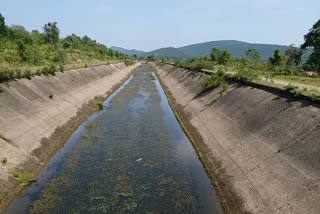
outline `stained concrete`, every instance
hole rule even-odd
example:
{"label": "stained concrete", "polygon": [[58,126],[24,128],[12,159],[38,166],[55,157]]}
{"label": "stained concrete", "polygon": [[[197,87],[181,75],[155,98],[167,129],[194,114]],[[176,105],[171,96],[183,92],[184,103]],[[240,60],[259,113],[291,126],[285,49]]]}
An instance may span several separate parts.
{"label": "stained concrete", "polygon": [[[74,120],[73,125],[79,125],[83,118],[89,116],[91,109],[84,108],[87,103],[97,97],[105,98],[111,93],[115,86],[121,84],[140,63],[127,67],[123,62],[118,64],[104,65],[96,67],[70,70],[63,73],[58,72],[55,76],[36,76],[30,80],[23,79],[0,84],[0,161],[7,157],[8,162],[4,164],[0,163],[0,211],[2,206],[11,198],[17,190],[21,189],[13,177],[13,173],[17,171],[31,171],[44,165],[48,155],[56,149],[56,145],[49,145],[56,142],[49,137],[59,138],[58,134],[67,129],[72,130],[73,127],[68,127],[68,121]],[[77,118],[78,122],[74,122]]]}
{"label": "stained concrete", "polygon": [[[219,94],[222,88],[217,88],[207,92],[201,84],[207,75],[164,64],[156,65],[157,73],[165,89],[174,101],[174,106],[182,115],[184,122],[190,125],[200,137],[196,142],[204,151],[200,151],[208,162],[209,171],[219,180],[216,184],[226,210],[231,213],[320,213],[320,189],[319,185],[320,175],[320,109],[319,105],[281,94],[278,90],[266,90],[231,82],[228,90],[221,98]],[[225,198],[226,190],[230,191],[229,198]]]}

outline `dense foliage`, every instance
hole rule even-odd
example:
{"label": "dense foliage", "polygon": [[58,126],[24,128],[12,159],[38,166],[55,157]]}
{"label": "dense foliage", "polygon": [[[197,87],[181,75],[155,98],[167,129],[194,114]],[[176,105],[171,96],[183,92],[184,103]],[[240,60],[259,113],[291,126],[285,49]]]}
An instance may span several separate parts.
{"label": "dense foliage", "polygon": [[25,66],[25,65],[32,66],[43,66],[53,64],[60,65],[78,63],[85,63],[95,61],[105,61],[117,59],[127,59],[126,55],[120,53],[107,48],[105,45],[97,43],[96,41],[89,38],[88,36],[80,37],[74,34],[63,39],[60,38],[60,31],[56,22],[45,24],[43,28],[43,33],[36,30],[29,32],[22,26],[16,25],[6,26],[4,17],[0,14],[0,66],[3,68]]}
{"label": "dense foliage", "polygon": [[301,49],[313,48],[313,51],[309,57],[305,66],[307,70],[308,69],[313,70],[320,71],[320,18],[313,26],[310,30],[309,33],[304,36],[305,42],[301,47],[303,48]]}

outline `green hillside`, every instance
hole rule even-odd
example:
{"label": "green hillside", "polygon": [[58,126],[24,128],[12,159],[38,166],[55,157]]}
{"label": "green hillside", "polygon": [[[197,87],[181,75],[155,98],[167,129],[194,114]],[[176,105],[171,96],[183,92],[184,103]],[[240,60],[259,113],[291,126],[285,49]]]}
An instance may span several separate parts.
{"label": "green hillside", "polygon": [[271,56],[272,56],[275,50],[278,49],[283,52],[289,47],[282,45],[260,44],[255,44],[232,40],[225,40],[223,41],[215,41],[191,45],[178,48],[163,48],[159,49],[149,52],[145,52],[134,50],[132,53],[128,50],[121,48],[111,49],[119,51],[123,53],[131,55],[135,54],[146,57],[146,56],[153,55],[159,57],[165,57],[177,59],[188,59],[208,55],[212,52],[212,48],[225,49],[229,51],[234,57],[241,57],[245,56],[245,52],[249,49],[255,49],[259,51],[261,55],[261,60],[267,60]]}
{"label": "green hillside", "polygon": [[168,47],[169,48],[165,48],[157,49],[157,50],[145,53],[144,53],[140,56],[147,57],[153,55],[157,57],[167,57],[173,59],[186,59],[191,57],[189,56],[182,51],[176,48]]}
{"label": "green hillside", "polygon": [[287,46],[280,45],[262,44],[256,44],[243,42],[239,41],[230,40],[226,40],[224,41],[215,41],[197,44],[187,46],[179,48],[178,49],[182,52],[191,57],[196,57],[208,55],[211,53],[213,47],[214,48],[221,49],[225,49],[229,51],[233,56],[239,58],[245,56],[245,52],[249,49],[255,49],[259,51],[261,55],[261,59],[263,60],[267,60],[270,56],[272,56],[275,50],[278,49],[282,52],[283,52],[289,47]]}
{"label": "green hillside", "polygon": [[145,52],[133,49],[131,50],[119,47],[116,47],[114,46],[109,49],[125,54],[131,56],[135,54],[138,55],[143,55]]}

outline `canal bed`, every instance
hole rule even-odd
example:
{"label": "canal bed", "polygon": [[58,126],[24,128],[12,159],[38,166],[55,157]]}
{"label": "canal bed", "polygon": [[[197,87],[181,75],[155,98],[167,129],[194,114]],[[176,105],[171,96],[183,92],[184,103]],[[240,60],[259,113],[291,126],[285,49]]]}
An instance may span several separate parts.
{"label": "canal bed", "polygon": [[23,195],[15,199],[7,209],[5,213],[164,213],[222,213],[212,185],[194,149],[177,121],[158,80],[154,75],[152,66],[147,64],[136,70],[123,86],[105,101],[103,111],[97,112],[78,128],[65,145],[52,159],[40,174],[36,183],[29,187]]}

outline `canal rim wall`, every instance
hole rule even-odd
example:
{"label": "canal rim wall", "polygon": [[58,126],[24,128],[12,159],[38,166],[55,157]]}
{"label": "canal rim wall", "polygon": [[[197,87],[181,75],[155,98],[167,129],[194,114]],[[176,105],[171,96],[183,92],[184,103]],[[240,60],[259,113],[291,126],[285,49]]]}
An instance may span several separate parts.
{"label": "canal rim wall", "polygon": [[203,86],[203,82],[208,76],[202,73],[165,64],[158,64],[155,68],[164,89],[169,97],[171,104],[181,119],[189,135],[193,139],[196,149],[215,185],[225,211],[231,213],[320,213],[320,189],[319,185],[320,175],[320,108],[318,104],[285,95],[277,90],[266,90],[262,87],[255,87],[243,85],[239,83],[231,83],[228,90],[224,95],[220,96],[221,87],[207,91]]}
{"label": "canal rim wall", "polygon": [[76,128],[94,112],[98,109],[97,102],[101,102],[110,95],[127,79],[134,69],[138,67],[142,63],[137,63],[131,66],[127,66],[123,63],[117,63],[117,64],[103,65],[95,67],[76,69],[63,72],[58,72],[53,76],[37,76],[31,79],[22,79],[0,84],[0,157],[1,161],[0,166],[0,212],[14,197],[16,193],[24,189],[14,178],[14,174],[18,172],[32,172],[36,174],[45,164],[50,158],[66,141]]}

